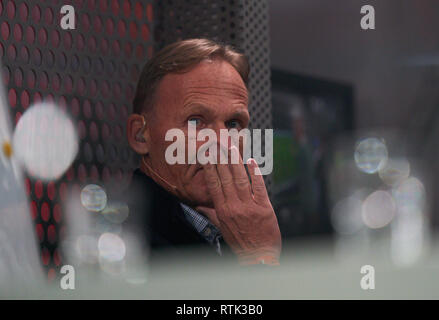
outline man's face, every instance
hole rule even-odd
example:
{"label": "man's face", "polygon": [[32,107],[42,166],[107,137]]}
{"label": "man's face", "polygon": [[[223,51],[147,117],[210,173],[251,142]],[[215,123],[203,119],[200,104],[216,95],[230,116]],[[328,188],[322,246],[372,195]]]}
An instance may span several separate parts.
{"label": "man's face", "polygon": [[[219,142],[221,129],[235,129],[239,130],[247,127],[249,122],[248,103],[248,95],[246,87],[239,74],[229,63],[219,60],[202,62],[188,72],[181,74],[169,74],[164,77],[157,88],[156,103],[152,119],[147,119],[150,141],[149,155],[151,167],[168,182],[176,186],[186,202],[195,205],[213,206],[204,180],[202,167],[198,164],[187,164],[188,138],[188,121],[196,125],[197,131],[206,128],[214,130]],[[185,134],[186,159],[185,164],[169,165],[165,159],[165,150],[173,141],[165,141],[166,131],[174,128],[182,130]],[[205,141],[195,141],[197,150]]]}

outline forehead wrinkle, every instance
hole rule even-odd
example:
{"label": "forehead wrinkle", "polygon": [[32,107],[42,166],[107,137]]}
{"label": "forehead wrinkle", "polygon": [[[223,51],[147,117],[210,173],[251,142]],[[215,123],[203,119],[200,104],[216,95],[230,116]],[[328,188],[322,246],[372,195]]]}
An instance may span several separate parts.
{"label": "forehead wrinkle", "polygon": [[[188,95],[184,98],[182,106],[184,110],[192,106],[201,106],[205,108],[210,109],[211,108],[216,109],[212,103],[212,101],[206,96],[213,96],[208,94],[202,93],[202,95],[201,95],[197,93],[193,93]],[[247,101],[235,101],[231,103],[233,104],[231,105],[247,105]],[[246,110],[246,108],[242,108],[242,110]]]}
{"label": "forehead wrinkle", "polygon": [[[194,90],[189,90],[189,92],[185,94],[183,101],[183,105],[185,105],[189,103],[193,100],[204,101],[207,103],[211,103],[209,97],[215,96],[216,97],[220,97],[224,98],[225,96],[224,92],[222,93],[216,91],[210,92]],[[248,97],[246,93],[245,94],[236,91],[237,90],[231,89],[226,90],[234,96],[230,97],[235,100],[243,100],[241,101],[235,102],[232,104],[247,104],[248,102]],[[219,88],[217,89],[224,90],[224,88],[223,88]],[[206,87],[209,88],[213,88],[211,87]]]}
{"label": "forehead wrinkle", "polygon": [[[187,106],[191,105],[191,103],[203,104],[208,104],[209,102],[208,98],[205,96],[209,94],[207,94],[203,92],[192,92],[185,95],[183,101],[183,107],[187,107]],[[201,102],[202,103],[197,103],[197,102]],[[195,100],[194,98],[195,96]]]}
{"label": "forehead wrinkle", "polygon": [[214,90],[230,92],[234,94],[236,94],[245,98],[247,98],[247,90],[243,88],[240,86],[231,86],[227,84],[226,86],[205,85],[203,86],[192,85],[188,86],[188,90],[192,91],[194,88],[196,92],[208,94],[212,94],[210,93],[205,92],[197,90],[205,90],[214,89]]}

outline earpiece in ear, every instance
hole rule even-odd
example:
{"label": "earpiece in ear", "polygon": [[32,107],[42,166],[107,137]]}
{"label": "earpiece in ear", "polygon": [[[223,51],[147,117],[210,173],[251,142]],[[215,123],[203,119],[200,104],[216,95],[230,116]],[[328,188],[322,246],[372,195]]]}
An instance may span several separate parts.
{"label": "earpiece in ear", "polygon": [[136,141],[141,142],[146,142],[145,138],[142,136],[140,132],[136,135]]}
{"label": "earpiece in ear", "polygon": [[139,131],[136,136],[136,141],[141,142],[146,142],[145,138],[142,135],[143,132],[145,128],[146,124],[146,122],[144,116],[142,115],[143,122],[143,126],[142,127]]}

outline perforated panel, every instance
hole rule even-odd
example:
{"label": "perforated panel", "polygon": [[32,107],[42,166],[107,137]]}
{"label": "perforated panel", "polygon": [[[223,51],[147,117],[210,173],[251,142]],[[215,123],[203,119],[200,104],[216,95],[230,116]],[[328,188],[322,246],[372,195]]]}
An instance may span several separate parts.
{"label": "perforated panel", "polygon": [[[268,129],[272,127],[269,46],[269,35],[268,6],[266,0],[222,0],[218,1],[202,0],[163,0],[157,2],[157,14],[155,34],[157,50],[168,44],[181,39],[206,37],[218,41],[233,45],[237,49],[246,54],[249,59],[251,70],[249,82],[250,98],[249,110],[251,115],[250,128]],[[265,178],[269,192],[271,188],[271,175]]]}
{"label": "perforated panel", "polygon": [[[0,5],[0,52],[3,63],[3,81],[7,89],[10,107],[16,123],[30,105],[43,99],[55,102],[72,116],[77,125],[80,141],[80,147],[77,159],[68,171],[58,182],[45,183],[26,177],[25,186],[31,201],[31,211],[42,250],[42,262],[47,268],[49,278],[54,278],[57,269],[62,263],[62,258],[58,251],[58,241],[63,231],[63,213],[62,203],[71,188],[80,189],[84,184],[102,181],[109,187],[114,180],[119,188],[127,184],[132,167],[138,164],[126,145],[125,132],[125,121],[131,110],[131,104],[139,72],[143,64],[153,53],[152,23],[153,19],[152,1],[107,0],[69,1],[39,1],[1,0]],[[76,12],[76,30],[63,30],[60,26],[60,8],[65,4],[73,5]]]}
{"label": "perforated panel", "polygon": [[[62,204],[71,188],[79,190],[85,184],[101,181],[110,187],[114,181],[119,189],[127,184],[132,168],[138,165],[137,158],[128,149],[125,139],[125,119],[131,111],[131,103],[141,67],[153,53],[153,44],[157,49],[180,38],[205,37],[231,44],[249,56],[252,70],[249,85],[251,96],[250,110],[252,117],[251,128],[271,128],[270,67],[269,59],[267,5],[264,0],[232,1],[157,1],[153,11],[153,1],[115,0],[39,1],[1,0],[0,5],[0,53],[3,63],[3,81],[7,89],[8,97],[15,123],[31,104],[45,99],[56,103],[70,114],[76,122],[80,140],[80,150],[76,161],[59,181],[47,184],[28,177],[25,182],[37,235],[40,241],[42,261],[47,268],[49,278],[53,278],[63,260],[57,248],[59,239],[63,232],[63,211]],[[60,25],[60,7],[65,4],[72,4],[76,10],[76,30],[61,30]],[[152,35],[154,29],[153,20],[157,22],[155,33],[156,44]]]}

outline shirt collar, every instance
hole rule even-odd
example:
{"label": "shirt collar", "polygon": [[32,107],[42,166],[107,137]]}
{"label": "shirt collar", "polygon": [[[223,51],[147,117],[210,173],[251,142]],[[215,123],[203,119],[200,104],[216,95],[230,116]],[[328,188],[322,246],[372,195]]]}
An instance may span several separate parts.
{"label": "shirt collar", "polygon": [[209,219],[192,208],[180,202],[180,204],[183,210],[184,215],[186,219],[203,238],[211,244],[213,244],[217,239],[217,238],[221,236],[221,232],[211,223]]}

